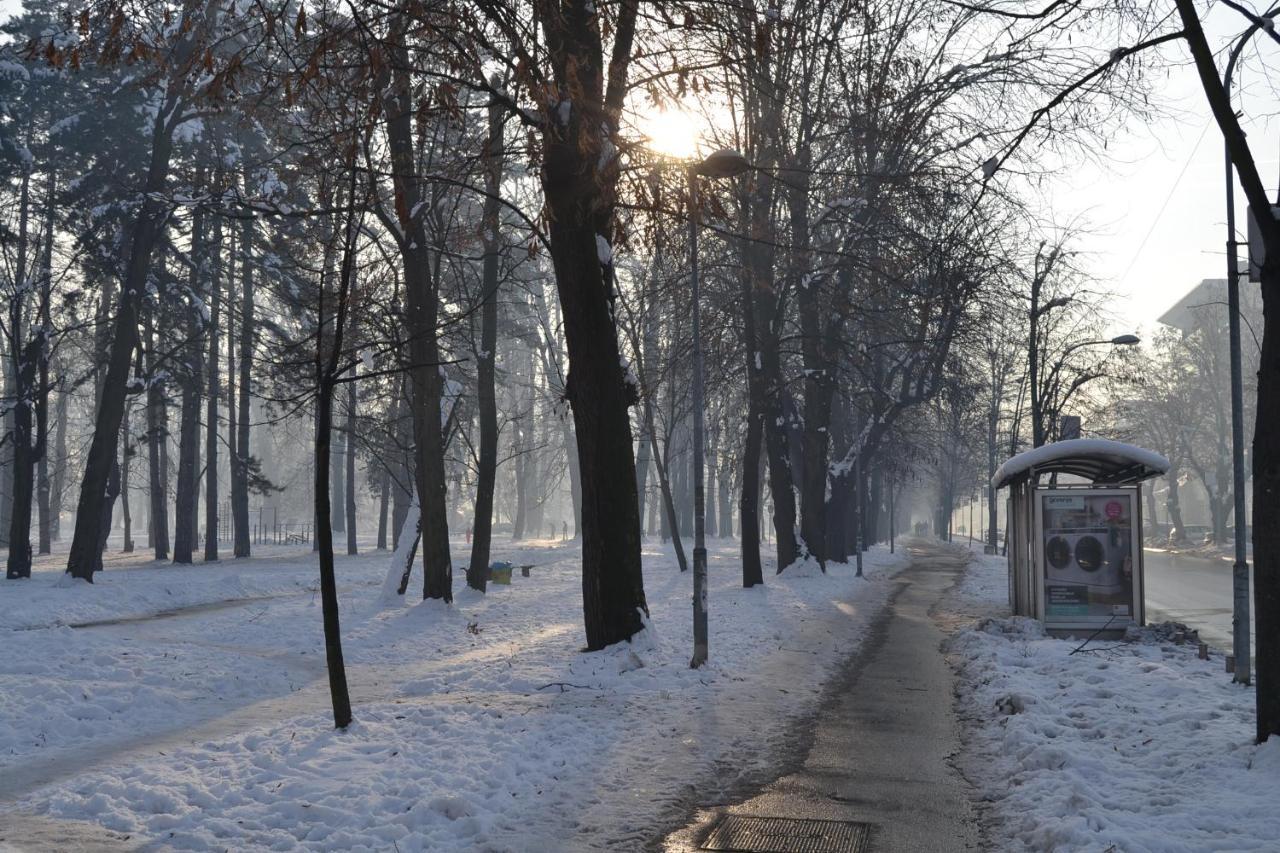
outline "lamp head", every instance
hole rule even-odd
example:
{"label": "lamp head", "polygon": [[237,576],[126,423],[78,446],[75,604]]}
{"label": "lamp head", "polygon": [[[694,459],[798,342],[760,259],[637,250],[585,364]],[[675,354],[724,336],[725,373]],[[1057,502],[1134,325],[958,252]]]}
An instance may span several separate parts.
{"label": "lamp head", "polygon": [[1124,334],[1111,339],[1110,343],[1114,345],[1119,345],[1123,346],[1128,345],[1134,345],[1140,343],[1140,339],[1137,335],[1131,334]]}
{"label": "lamp head", "polygon": [[701,162],[694,165],[692,170],[699,175],[712,178],[727,178],[736,176],[752,168],[752,164],[745,157],[735,150],[731,149],[721,149],[709,155]]}

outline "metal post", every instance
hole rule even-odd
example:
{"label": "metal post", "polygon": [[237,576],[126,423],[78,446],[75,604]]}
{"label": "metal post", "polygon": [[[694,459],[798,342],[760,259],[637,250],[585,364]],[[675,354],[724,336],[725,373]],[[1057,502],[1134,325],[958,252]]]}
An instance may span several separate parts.
{"label": "metal post", "polygon": [[863,507],[862,488],[862,466],[861,449],[855,457],[855,510],[856,514],[854,527],[855,531],[856,577],[863,577],[862,534]]}
{"label": "metal post", "polygon": [[1238,260],[1235,236],[1234,183],[1230,151],[1226,148],[1225,161],[1227,209],[1227,276],[1231,386],[1231,417],[1235,540],[1234,544],[1235,558],[1232,575],[1233,599],[1233,652],[1236,662],[1233,681],[1248,685],[1251,680],[1251,661],[1249,575],[1247,556],[1247,520],[1246,516],[1243,423],[1243,404]]}
{"label": "metal post", "polygon": [[890,553],[893,554],[895,549],[895,536],[896,532],[895,515],[894,482],[891,475],[888,480],[889,514],[889,535]]}
{"label": "metal post", "polygon": [[1041,416],[1038,383],[1038,364],[1037,327],[1039,312],[1038,300],[1039,296],[1039,255],[1037,254],[1036,263],[1031,286],[1031,303],[1029,315],[1029,378],[1030,398],[1033,438],[1033,447],[1040,447],[1044,442],[1043,425]]}
{"label": "metal post", "polygon": [[693,413],[694,496],[693,598],[694,651],[690,666],[695,669],[707,661],[708,653],[707,554],[705,544],[705,513],[703,435],[704,403],[703,372],[703,354],[700,330],[700,289],[698,259],[698,219],[697,176],[691,167],[687,174],[689,189],[689,228],[692,307],[693,367],[692,405]]}

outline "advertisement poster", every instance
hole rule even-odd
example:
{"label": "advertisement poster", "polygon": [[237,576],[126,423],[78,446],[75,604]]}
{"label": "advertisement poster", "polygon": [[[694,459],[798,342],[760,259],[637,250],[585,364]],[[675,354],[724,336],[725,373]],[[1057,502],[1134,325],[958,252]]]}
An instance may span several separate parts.
{"label": "advertisement poster", "polygon": [[1125,626],[1133,619],[1133,551],[1132,546],[1133,496],[1129,494],[1060,494],[1042,494],[1045,614],[1046,623],[1088,623],[1100,625]]}

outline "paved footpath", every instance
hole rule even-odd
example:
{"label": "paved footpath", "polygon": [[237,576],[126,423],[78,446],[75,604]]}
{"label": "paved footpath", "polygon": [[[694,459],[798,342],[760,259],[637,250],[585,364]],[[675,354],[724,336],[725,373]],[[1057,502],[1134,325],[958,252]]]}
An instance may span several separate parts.
{"label": "paved footpath", "polygon": [[[896,577],[900,585],[871,635],[818,716],[811,747],[798,771],[775,780],[756,796],[737,805],[701,810],[691,825],[667,838],[662,848],[670,853],[710,849],[786,851],[868,851],[927,851],[939,853],[977,849],[978,837],[967,784],[947,760],[959,750],[958,725],[953,712],[953,676],[940,648],[945,636],[930,612],[963,571],[969,554],[927,542],[911,542],[912,564]],[[865,845],[812,837],[815,826],[740,821],[716,827],[727,816],[799,818],[867,823]],[[755,842],[726,842],[724,831],[733,824],[762,830]]]}

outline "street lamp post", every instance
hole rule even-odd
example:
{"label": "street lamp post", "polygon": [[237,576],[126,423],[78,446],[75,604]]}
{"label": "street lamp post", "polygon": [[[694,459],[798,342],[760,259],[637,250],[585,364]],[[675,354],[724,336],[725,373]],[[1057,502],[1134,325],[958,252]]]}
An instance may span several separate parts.
{"label": "street lamp post", "polygon": [[690,166],[687,173],[689,192],[689,229],[692,308],[693,372],[692,405],[693,413],[694,498],[693,599],[694,650],[690,667],[697,668],[707,661],[708,649],[707,553],[705,543],[704,436],[704,371],[703,350],[700,331],[700,283],[698,250],[699,208],[697,181],[699,177],[726,178],[735,176],[751,168],[751,163],[736,151],[725,149],[713,153],[702,161]]}
{"label": "street lamp post", "polygon": [[[1235,234],[1234,177],[1230,147],[1224,143],[1227,232],[1227,279],[1231,389],[1231,423],[1233,467],[1234,535],[1234,559],[1232,576],[1233,598],[1233,645],[1234,667],[1233,681],[1248,685],[1251,680],[1251,661],[1249,575],[1247,556],[1247,524],[1245,502],[1245,478],[1243,444],[1243,402],[1238,261]],[[1224,92],[1229,100],[1235,64],[1245,44],[1258,28],[1254,23],[1233,48],[1224,75]]]}

